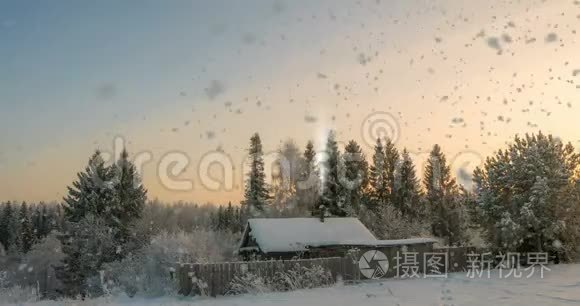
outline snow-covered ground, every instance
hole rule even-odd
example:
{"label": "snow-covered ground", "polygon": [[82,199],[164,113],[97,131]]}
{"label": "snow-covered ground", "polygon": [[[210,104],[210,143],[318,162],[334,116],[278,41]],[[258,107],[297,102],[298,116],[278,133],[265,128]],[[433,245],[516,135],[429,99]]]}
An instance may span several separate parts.
{"label": "snow-covered ground", "polygon": [[167,298],[146,300],[125,298],[111,298],[80,302],[76,301],[44,302],[23,305],[44,306],[71,305],[86,306],[106,305],[129,306],[184,306],[188,305],[203,306],[262,306],[266,305],[289,306],[343,306],[428,305],[580,305],[580,264],[550,266],[551,271],[546,271],[543,279],[539,277],[538,271],[533,278],[518,278],[500,279],[497,271],[492,272],[491,278],[471,279],[464,273],[451,273],[447,279],[414,279],[398,280],[394,279],[351,286],[334,286],[336,287],[283,293],[276,293],[230,297],[196,299],[188,298]]}

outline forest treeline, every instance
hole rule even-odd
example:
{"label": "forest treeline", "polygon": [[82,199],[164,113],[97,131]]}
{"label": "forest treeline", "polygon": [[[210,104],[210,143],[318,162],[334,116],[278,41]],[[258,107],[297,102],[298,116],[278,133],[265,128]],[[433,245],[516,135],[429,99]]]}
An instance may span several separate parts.
{"label": "forest treeline", "polygon": [[[352,139],[341,149],[332,131],[321,154],[316,152],[311,141],[302,150],[291,139],[280,146],[276,172],[266,174],[261,140],[258,134],[251,135],[249,149],[249,168],[244,186],[244,199],[238,203],[219,205],[184,203],[165,203],[147,200],[147,193],[126,151],[112,165],[106,164],[98,151],[91,156],[86,167],[71,184],[62,203],[27,203],[5,202],[0,205],[0,233],[1,253],[11,258],[12,264],[33,266],[40,253],[51,260],[42,264],[52,266],[60,283],[59,295],[71,296],[101,295],[106,289],[100,276],[102,271],[109,271],[112,279],[106,284],[116,284],[131,292],[153,291],[140,275],[165,274],[168,263],[182,260],[193,261],[215,261],[232,259],[235,247],[248,217],[314,217],[322,219],[333,217],[357,217],[380,239],[394,239],[427,236],[438,237],[443,245],[471,245],[477,241],[495,252],[547,252],[561,260],[571,261],[578,258],[580,241],[580,156],[571,144],[542,133],[515,137],[512,143],[490,156],[473,172],[473,188],[467,189],[457,183],[443,150],[438,144],[433,146],[420,178],[416,172],[415,162],[407,150],[398,148],[388,139],[377,139],[371,156],[366,156],[358,143]],[[22,269],[13,273],[6,269],[8,275],[0,276],[0,286],[22,283]],[[33,278],[24,276],[26,283]]]}

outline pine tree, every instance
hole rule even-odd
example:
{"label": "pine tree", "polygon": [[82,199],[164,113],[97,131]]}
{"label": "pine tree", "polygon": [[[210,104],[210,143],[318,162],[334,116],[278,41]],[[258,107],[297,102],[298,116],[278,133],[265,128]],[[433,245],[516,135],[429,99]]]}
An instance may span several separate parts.
{"label": "pine tree", "polygon": [[317,166],[316,155],[312,141],[308,141],[305,150],[303,154],[299,180],[297,184],[298,209],[304,217],[309,210],[312,214],[316,211],[320,196],[319,194],[320,190],[320,180],[319,171]]}
{"label": "pine tree", "polygon": [[430,153],[430,156],[425,167],[423,183],[427,192],[426,196],[429,202],[435,203],[441,201],[446,195],[457,191],[457,187],[455,179],[451,175],[451,171],[449,165],[447,165],[446,158],[442,152],[440,146],[436,144]]}
{"label": "pine tree", "polygon": [[115,166],[110,168],[115,177],[114,184],[115,200],[110,211],[111,217],[113,222],[112,226],[118,229],[118,237],[116,237],[121,244],[127,243],[132,240],[132,236],[130,232],[130,228],[135,220],[141,218],[147,196],[147,192],[142,184],[136,169],[132,162],[129,160],[127,151],[123,150],[119,159]]}
{"label": "pine tree", "polygon": [[465,239],[465,218],[464,209],[461,205],[460,197],[458,187],[454,178],[452,178],[450,168],[446,161],[445,155],[443,154],[439,145],[434,145],[424,171],[424,177],[423,181],[426,192],[426,199],[431,220],[432,220],[432,232],[435,236],[440,237],[445,239],[449,245],[457,245],[463,243]]}
{"label": "pine tree", "polygon": [[32,224],[27,204],[24,201],[21,205],[19,214],[18,218],[20,239],[19,238],[20,246],[20,251],[23,253],[27,253],[35,242],[34,230]]}
{"label": "pine tree", "polygon": [[404,148],[402,155],[400,164],[397,168],[393,201],[394,206],[399,209],[404,216],[413,218],[422,215],[423,211],[420,205],[421,198],[419,181],[416,175],[415,165],[409,155],[408,151]]}
{"label": "pine tree", "polygon": [[89,214],[95,216],[104,216],[111,217],[109,222],[118,222],[111,213],[111,211],[116,200],[113,186],[114,182],[114,174],[109,167],[106,167],[99,151],[96,151],[90,159],[85,171],[77,174],[78,180],[73,183],[72,187],[68,187],[68,194],[64,200],[66,204],[64,211],[66,218],[69,222],[78,222]]}
{"label": "pine tree", "polygon": [[39,231],[39,237],[43,238],[47,236],[51,233],[52,229],[56,227],[53,215],[52,214],[48,209],[46,204],[45,203],[41,203],[39,226],[40,226]]}
{"label": "pine tree", "polygon": [[400,158],[399,153],[394,144],[389,138],[386,138],[385,143],[384,150],[385,154],[384,161],[384,176],[387,191],[387,195],[388,201],[392,203],[395,192],[395,181],[396,169],[400,162],[399,159]]}
{"label": "pine tree", "polygon": [[42,222],[43,222],[42,218],[42,214],[40,205],[36,205],[33,212],[31,216],[32,224],[33,231],[35,239],[39,241],[43,238],[41,234]]}
{"label": "pine tree", "polygon": [[515,252],[552,252],[569,258],[580,244],[580,228],[577,221],[580,205],[577,186],[578,180],[574,173],[580,169],[580,156],[570,144],[564,145],[561,141],[541,133],[534,135],[516,136],[513,142],[504,150],[500,150],[493,156],[488,158],[484,166],[475,170],[474,178],[478,208],[478,222],[484,230],[485,238],[496,250]]}
{"label": "pine tree", "polygon": [[344,187],[346,194],[347,215],[356,216],[360,209],[364,194],[368,184],[368,164],[360,146],[352,139],[345,147],[344,162],[344,173],[340,176],[342,177],[341,184]]}
{"label": "pine tree", "polygon": [[9,251],[14,245],[15,241],[15,235],[16,233],[14,225],[15,223],[15,217],[13,208],[12,203],[9,201],[3,205],[2,214],[0,220],[0,241],[5,251]]}
{"label": "pine tree", "polygon": [[249,153],[250,163],[250,170],[247,175],[243,205],[245,212],[244,212],[247,217],[258,216],[264,213],[266,209],[268,200],[270,199],[265,173],[261,140],[257,132],[251,137]]}
{"label": "pine tree", "polygon": [[234,226],[235,220],[235,214],[234,209],[231,202],[229,202],[227,207],[224,211],[224,228],[229,231],[234,232],[235,232]]}
{"label": "pine tree", "polygon": [[34,207],[33,211],[31,215],[33,227],[33,231],[36,241],[39,241],[45,238],[51,231],[53,227],[51,224],[52,221],[46,204],[42,202]]}
{"label": "pine tree", "polygon": [[374,153],[372,159],[372,164],[369,170],[370,198],[371,207],[369,208],[375,209],[380,206],[383,206],[387,203],[388,193],[387,181],[385,167],[385,153],[384,148],[379,137],[374,148]]}
{"label": "pine tree", "polygon": [[89,295],[96,296],[103,294],[101,286],[92,287],[89,281],[91,278],[98,277],[98,272],[101,268],[103,263],[110,262],[117,257],[117,251],[115,239],[117,235],[116,229],[109,226],[107,220],[89,215],[77,222],[68,222],[68,232],[59,237],[62,247],[62,251],[66,255],[63,261],[63,266],[57,267],[55,272],[58,279],[63,282],[63,293],[69,297],[85,297]]}
{"label": "pine tree", "polygon": [[323,188],[320,207],[318,212],[321,216],[327,213],[337,216],[343,217],[348,214],[344,196],[344,189],[340,181],[340,172],[339,168],[341,163],[341,158],[334,132],[330,131],[325,150],[327,157],[323,164],[324,170]]}
{"label": "pine tree", "polygon": [[[66,267],[59,272],[58,276],[66,286],[65,290],[76,294],[83,293],[88,289],[75,284],[80,278],[93,276],[103,263],[121,259],[140,246],[141,241],[137,241],[137,237],[131,233],[132,222],[141,217],[146,198],[146,192],[139,179],[134,166],[128,159],[127,151],[123,151],[118,162],[107,168],[98,151],[90,158],[86,171],[78,174],[78,178],[69,189],[69,194],[65,199],[64,214],[67,231],[60,235],[59,239],[64,246],[62,251],[65,255]],[[88,250],[82,250],[91,244],[88,240],[98,233],[100,241],[115,242],[93,247],[98,249],[98,256],[93,253],[85,254]],[[94,225],[96,233],[82,227],[87,224]],[[86,259],[92,264],[87,268],[82,261]],[[83,258],[79,264],[79,256]]]}
{"label": "pine tree", "polygon": [[216,226],[215,230],[218,231],[223,231],[225,228],[225,224],[224,211],[223,206],[220,205],[217,211],[216,216]]}

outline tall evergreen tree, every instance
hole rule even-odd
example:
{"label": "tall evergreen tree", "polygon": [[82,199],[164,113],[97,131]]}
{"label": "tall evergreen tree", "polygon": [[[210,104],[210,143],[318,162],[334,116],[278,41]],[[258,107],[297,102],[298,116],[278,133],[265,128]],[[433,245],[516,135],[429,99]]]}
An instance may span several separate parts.
{"label": "tall evergreen tree", "polygon": [[328,137],[325,150],[327,157],[323,164],[324,168],[323,175],[323,188],[321,200],[318,213],[322,216],[327,213],[333,215],[342,217],[348,215],[344,193],[344,189],[340,181],[340,176],[339,169],[341,161],[341,158],[334,132],[331,131]]}
{"label": "tall evergreen tree", "polygon": [[114,183],[115,200],[110,211],[112,216],[113,226],[118,229],[118,237],[116,237],[120,243],[124,243],[129,242],[132,238],[130,228],[135,220],[141,218],[147,197],[147,192],[143,185],[135,167],[133,163],[129,160],[129,156],[126,150],[123,150],[115,166],[111,167],[115,178]]}
{"label": "tall evergreen tree", "polygon": [[245,211],[244,213],[247,217],[258,216],[262,214],[266,209],[268,201],[270,197],[266,180],[264,165],[262,146],[261,140],[257,132],[250,139],[249,157],[250,159],[250,170],[247,174],[243,205]]}
{"label": "tall evergreen tree", "polygon": [[384,168],[385,182],[387,190],[387,196],[388,200],[392,203],[395,192],[395,181],[396,169],[400,162],[400,158],[399,153],[391,139],[387,138],[385,140],[384,153],[385,151],[384,164],[383,163]]}
{"label": "tall evergreen tree", "polygon": [[38,223],[40,227],[38,231],[39,237],[43,238],[47,236],[51,233],[52,229],[56,227],[56,226],[54,219],[53,212],[48,209],[46,204],[45,203],[41,203],[39,211],[39,215],[40,221],[39,219]]}
{"label": "tall evergreen tree", "polygon": [[3,205],[2,214],[0,220],[0,242],[3,246],[5,251],[9,250],[14,246],[15,242],[15,238],[16,233],[15,226],[15,216],[14,209],[11,202],[9,201]]}
{"label": "tall evergreen tree", "polygon": [[232,232],[235,232],[235,227],[234,229],[235,223],[235,212],[231,202],[229,202],[227,207],[224,212],[224,228]]}
{"label": "tall evergreen tree", "polygon": [[109,167],[105,166],[105,163],[101,156],[100,152],[96,151],[90,159],[85,171],[77,174],[77,181],[73,182],[72,186],[68,186],[68,194],[64,199],[65,202],[64,211],[67,221],[72,222],[77,222],[88,215],[108,217],[110,223],[118,223],[118,217],[111,213],[114,207],[112,204],[117,202],[113,186],[114,174]]}
{"label": "tall evergreen tree", "polygon": [[357,215],[360,209],[364,194],[368,184],[368,164],[360,146],[352,139],[346,146],[343,158],[344,162],[344,172],[341,176],[341,184],[344,188],[346,195],[347,215]]}
{"label": "tall evergreen tree", "polygon": [[580,215],[580,195],[578,187],[579,178],[574,175],[580,168],[580,156],[570,144],[565,144],[549,135],[540,134],[534,135],[516,136],[514,140],[505,150],[501,150],[487,160],[484,166],[475,170],[474,178],[478,208],[478,221],[484,230],[484,236],[491,245],[503,252],[551,252],[570,258],[580,245],[580,227],[577,220]]}
{"label": "tall evergreen tree", "polygon": [[70,222],[77,222],[89,215],[106,220],[108,225],[118,229],[120,234],[118,238],[123,244],[129,234],[128,229],[132,221],[140,218],[146,199],[146,191],[142,184],[135,167],[128,159],[128,153],[124,149],[117,163],[110,167],[106,166],[98,151],[92,156],[85,171],[78,174],[78,180],[73,183],[72,187],[68,187],[69,193],[65,200],[66,206],[64,207],[66,220]]}
{"label": "tall evergreen tree", "polygon": [[33,212],[31,216],[33,232],[35,237],[35,239],[40,240],[43,238],[42,233],[41,235],[42,223],[43,223],[42,216],[41,207],[40,205],[36,205]]}
{"label": "tall evergreen tree", "polygon": [[465,218],[464,209],[461,205],[459,194],[459,190],[455,180],[451,175],[451,170],[439,145],[434,145],[424,171],[424,177],[423,181],[426,192],[426,198],[428,206],[429,216],[432,221],[432,232],[435,236],[440,237],[445,239],[449,245],[457,245],[463,243],[465,239]]}
{"label": "tall evergreen tree", "polygon": [[[83,294],[87,288],[73,284],[80,278],[93,277],[103,263],[121,259],[139,246],[139,242],[130,230],[133,221],[141,217],[142,212],[146,199],[146,191],[143,187],[137,174],[134,165],[129,161],[127,152],[123,151],[117,163],[109,167],[106,166],[98,151],[90,158],[86,171],[78,174],[78,178],[69,189],[69,194],[65,199],[66,205],[64,209],[67,231],[58,238],[63,245],[63,252],[65,256],[65,266],[57,275],[69,288],[64,288],[72,294]],[[90,251],[98,251],[98,256],[93,253],[86,254],[85,248],[90,246],[98,233],[98,240],[104,243],[91,247]],[[91,256],[87,259],[91,264],[88,268],[82,261],[83,256]],[[83,227],[87,224],[94,225],[95,232]]]}
{"label": "tall evergreen tree", "polygon": [[103,294],[102,290],[102,286],[92,284],[88,279],[98,277],[98,273],[104,263],[109,262],[117,258],[117,251],[115,237],[117,234],[116,229],[109,226],[107,220],[89,215],[77,222],[68,222],[68,232],[59,237],[62,246],[62,250],[65,255],[62,266],[56,267],[56,276],[63,284],[63,292],[66,296],[76,298],[76,297],[97,296]]}
{"label": "tall evergreen tree", "polygon": [[224,210],[223,206],[220,205],[216,213],[216,225],[215,230],[218,231],[223,231],[226,229],[225,224],[225,217]]}
{"label": "tall evergreen tree", "polygon": [[371,208],[376,208],[380,206],[384,206],[387,202],[388,194],[387,175],[385,169],[385,152],[381,139],[377,138],[372,159],[372,164],[370,167],[369,175],[370,193],[371,202],[373,207]]}
{"label": "tall evergreen tree", "polygon": [[441,150],[440,146],[436,144],[430,153],[430,156],[425,167],[423,183],[426,190],[426,196],[429,202],[434,203],[440,202],[446,195],[452,194],[457,191],[457,185],[455,180],[451,175],[451,171],[444,154]]}
{"label": "tall evergreen tree", "polygon": [[316,153],[314,149],[314,145],[312,141],[308,141],[305,150],[303,154],[299,180],[297,184],[298,205],[299,205],[298,209],[304,216],[308,210],[313,213],[317,210],[317,206],[320,196],[320,175],[316,159]]}
{"label": "tall evergreen tree", "polygon": [[394,206],[400,210],[403,215],[412,218],[417,217],[422,214],[420,187],[420,184],[416,174],[415,166],[406,149],[404,149],[401,158],[400,164],[397,168],[393,201]]}
{"label": "tall evergreen tree", "polygon": [[233,232],[236,233],[241,232],[244,230],[245,224],[243,223],[244,221],[242,215],[241,209],[238,207],[236,207],[234,211],[234,215]]}
{"label": "tall evergreen tree", "polygon": [[19,232],[20,240],[19,238],[20,248],[21,253],[27,253],[35,242],[35,238],[33,226],[31,220],[31,216],[29,212],[27,204],[24,201],[21,205],[19,214],[18,218],[19,226]]}

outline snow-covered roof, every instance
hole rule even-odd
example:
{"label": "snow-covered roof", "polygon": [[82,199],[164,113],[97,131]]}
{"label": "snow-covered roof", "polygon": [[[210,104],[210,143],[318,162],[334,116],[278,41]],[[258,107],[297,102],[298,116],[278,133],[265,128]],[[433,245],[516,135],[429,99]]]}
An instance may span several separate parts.
{"label": "snow-covered roof", "polygon": [[[337,244],[332,245],[341,245],[364,246],[373,246],[377,247],[384,246],[391,246],[406,245],[419,244],[434,243],[438,240],[431,238],[411,238],[409,239],[385,240],[380,240],[374,239],[376,240],[363,241],[359,240],[351,241],[342,241]],[[317,245],[312,245],[310,246],[314,247]],[[326,246],[329,244],[325,244]]]}
{"label": "snow-covered roof", "polygon": [[[356,218],[326,218],[323,223],[317,218],[270,218],[266,219],[249,219],[244,235],[254,239],[261,251],[266,253],[277,252],[298,252],[305,251],[310,247],[332,246],[339,245],[378,246],[401,245],[410,244],[435,242],[435,240],[427,238],[408,239],[398,240],[377,240],[369,230]],[[243,239],[239,250],[248,246],[243,244],[247,239]]]}

